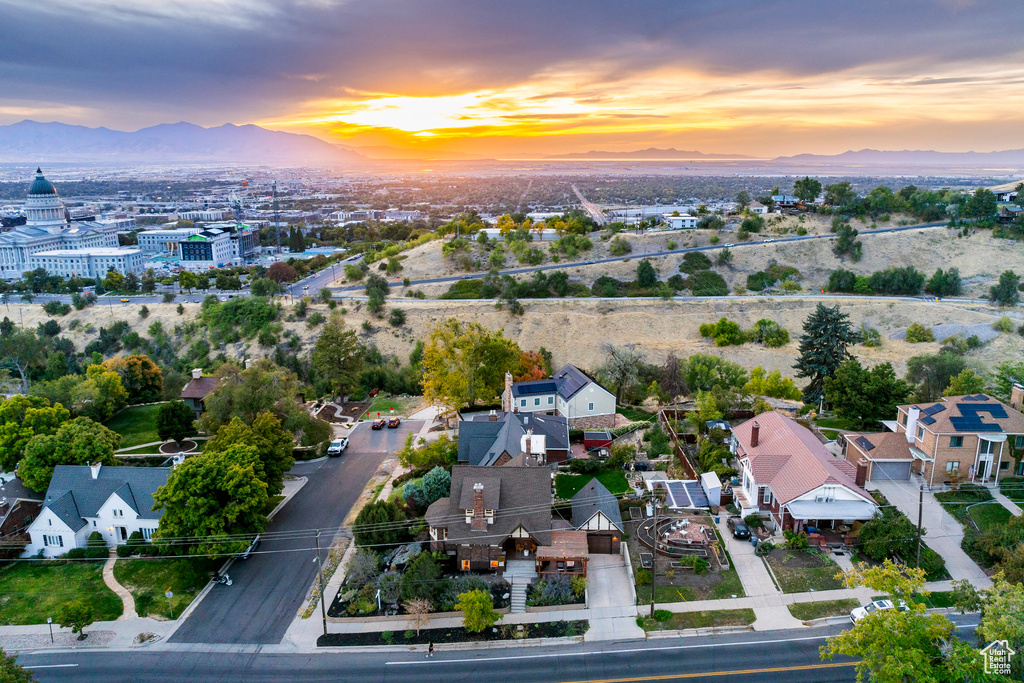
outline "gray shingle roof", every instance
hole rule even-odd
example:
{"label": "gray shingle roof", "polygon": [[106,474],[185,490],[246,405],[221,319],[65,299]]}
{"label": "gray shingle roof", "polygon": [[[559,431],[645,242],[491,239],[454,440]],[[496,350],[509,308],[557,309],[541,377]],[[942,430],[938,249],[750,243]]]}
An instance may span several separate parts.
{"label": "gray shingle roof", "polygon": [[563,399],[568,400],[586,385],[593,381],[590,377],[571,364],[566,365],[552,376],[558,383],[558,393]]}
{"label": "gray shingle roof", "polygon": [[181,398],[202,399],[217,387],[219,381],[216,377],[210,376],[204,376],[199,378],[194,378],[189,381],[182,390],[181,394]]}
{"label": "gray shingle roof", "polygon": [[621,532],[623,525],[618,502],[614,495],[595,477],[576,493],[571,500],[573,526],[578,529],[582,526],[600,510]]}
{"label": "gray shingle roof", "polygon": [[82,518],[73,495],[69,490],[45,505],[73,531],[77,531],[86,525],[86,521]]}
{"label": "gray shingle roof", "polygon": [[569,448],[567,420],[558,416],[541,415],[534,413],[497,413],[495,421],[491,421],[488,415],[477,415],[471,420],[464,420],[459,423],[458,462],[476,466],[491,466],[505,452],[514,457],[522,452],[522,438],[528,430],[545,436],[545,442],[547,450],[565,450]]}
{"label": "gray shingle roof", "polygon": [[[85,524],[84,518],[94,517],[106,501],[115,493],[144,519],[159,519],[163,513],[153,511],[153,493],[166,483],[171,468],[107,466],[101,467],[97,477],[93,479],[90,466],[57,465],[44,499],[44,505],[48,507],[72,528],[76,530]],[[76,514],[78,522],[73,523],[65,516]]]}

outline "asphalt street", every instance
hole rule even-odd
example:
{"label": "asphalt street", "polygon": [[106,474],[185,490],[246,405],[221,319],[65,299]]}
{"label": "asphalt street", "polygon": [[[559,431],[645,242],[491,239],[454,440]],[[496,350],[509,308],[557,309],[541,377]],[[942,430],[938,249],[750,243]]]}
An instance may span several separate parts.
{"label": "asphalt street", "polygon": [[[118,653],[95,651],[48,654],[40,652],[19,655],[19,663],[32,669],[40,681],[145,683],[171,680],[204,681],[333,681],[387,683],[433,683],[487,679],[523,683],[557,682],[606,683],[633,681],[774,681],[798,679],[802,683],[856,680],[854,668],[850,659],[838,656],[834,662],[822,662],[818,652],[826,637],[842,631],[846,625],[787,631],[745,632],[712,636],[672,638],[654,640],[468,650],[439,650],[433,659],[426,659],[423,652],[347,651],[343,649],[299,654],[278,654],[263,652],[230,653],[178,648],[170,651],[147,650]],[[958,631],[960,638],[972,639],[976,615],[953,616],[952,621],[966,626]]]}
{"label": "asphalt street", "polygon": [[315,528],[323,530],[320,540],[321,548],[327,548],[346,515],[387,454],[401,447],[408,432],[418,432],[423,423],[410,420],[397,429],[373,431],[366,422],[356,426],[349,435],[349,447],[342,456],[311,463],[297,463],[290,474],[308,477],[308,482],[279,512],[268,529],[269,533],[294,532],[281,539],[264,541],[250,559],[234,561],[228,570],[233,586],[215,585],[171,638],[173,643],[278,644],[298,612],[316,576]]}

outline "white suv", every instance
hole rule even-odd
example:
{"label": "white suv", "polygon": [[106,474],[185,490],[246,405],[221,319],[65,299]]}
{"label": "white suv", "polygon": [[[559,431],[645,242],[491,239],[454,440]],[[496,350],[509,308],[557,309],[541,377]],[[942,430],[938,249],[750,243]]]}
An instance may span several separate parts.
{"label": "white suv", "polygon": [[873,602],[865,606],[856,608],[852,611],[850,616],[853,623],[856,623],[865,617],[869,614],[880,611],[891,610],[895,608],[901,611],[909,611],[909,608],[904,601],[900,601],[898,608],[894,606],[893,601],[886,599],[873,601]]}
{"label": "white suv", "polygon": [[332,441],[327,450],[327,455],[332,457],[339,456],[345,451],[348,445],[348,438],[341,438]]}

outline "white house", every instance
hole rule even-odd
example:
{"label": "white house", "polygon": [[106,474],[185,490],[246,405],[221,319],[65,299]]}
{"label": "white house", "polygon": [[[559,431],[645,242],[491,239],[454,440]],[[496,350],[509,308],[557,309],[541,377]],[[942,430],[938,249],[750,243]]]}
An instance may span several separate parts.
{"label": "white house", "polygon": [[153,512],[153,493],[167,482],[171,468],[104,466],[98,464],[90,466],[57,465],[46,493],[42,510],[27,530],[31,540],[22,556],[29,557],[42,553],[43,557],[57,557],[74,548],[85,548],[92,532],[100,532],[109,547],[125,543],[133,532],[140,532],[143,538],[148,540],[156,530],[162,511]]}
{"label": "white house", "polygon": [[749,211],[754,214],[760,215],[764,215],[768,213],[768,207],[765,205],[757,201],[752,201],[748,206]]}
{"label": "white house", "polygon": [[766,513],[775,526],[800,531],[807,527],[826,528],[868,520],[876,515],[878,507],[874,500],[863,487],[866,470],[831,454],[809,430],[780,413],[773,411],[760,414],[733,429],[731,448],[740,465],[741,487],[733,487],[734,501],[743,516],[755,513]]}
{"label": "white house", "polygon": [[687,214],[676,215],[664,214],[663,219],[670,229],[696,229],[698,221],[697,217]]}
{"label": "white house", "polygon": [[512,383],[510,374],[506,378],[506,389],[502,396],[503,409],[507,412],[539,412],[566,417],[571,428],[578,429],[605,427],[614,427],[615,414],[617,409],[615,395],[610,392],[573,365],[568,364],[548,379]]}

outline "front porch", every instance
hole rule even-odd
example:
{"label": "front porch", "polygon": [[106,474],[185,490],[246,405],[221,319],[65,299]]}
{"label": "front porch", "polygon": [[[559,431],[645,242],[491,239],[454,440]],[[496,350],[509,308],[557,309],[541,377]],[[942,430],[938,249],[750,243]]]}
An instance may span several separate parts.
{"label": "front porch", "polygon": [[587,533],[582,531],[566,530],[552,530],[550,545],[538,547],[536,553],[536,572],[540,575],[559,574],[587,576],[587,564],[589,559]]}

